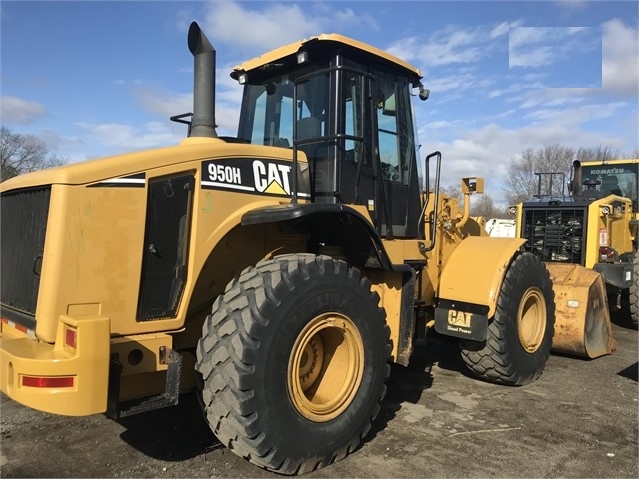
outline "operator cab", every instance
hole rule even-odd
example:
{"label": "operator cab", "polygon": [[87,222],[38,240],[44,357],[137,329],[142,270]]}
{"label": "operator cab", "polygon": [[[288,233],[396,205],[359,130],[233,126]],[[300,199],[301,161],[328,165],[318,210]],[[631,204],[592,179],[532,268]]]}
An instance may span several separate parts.
{"label": "operator cab", "polygon": [[596,190],[601,197],[611,195],[615,195],[632,199],[633,211],[639,211],[639,186],[638,182],[639,178],[639,162],[633,163],[629,162],[626,164],[611,164],[585,165],[581,166],[581,171],[583,187],[582,193],[585,197],[589,191]]}
{"label": "operator cab", "polygon": [[280,48],[234,68],[231,76],[244,85],[244,91],[238,133],[239,140],[252,144],[292,149],[295,163],[304,152],[309,164],[312,203],[365,205],[382,237],[418,238],[418,222],[420,214],[420,191],[417,155],[418,145],[411,100],[412,90],[419,87],[419,97],[426,99],[428,95],[420,83],[421,73],[415,68],[401,60],[373,47],[339,35],[332,34],[315,37]]}

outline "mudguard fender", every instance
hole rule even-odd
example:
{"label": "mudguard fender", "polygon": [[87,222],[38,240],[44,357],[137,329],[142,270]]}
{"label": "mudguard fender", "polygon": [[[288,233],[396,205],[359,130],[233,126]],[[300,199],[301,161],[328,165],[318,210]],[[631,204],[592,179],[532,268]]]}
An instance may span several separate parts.
{"label": "mudguard fender", "polygon": [[466,238],[454,249],[443,266],[440,278],[437,304],[435,310],[435,330],[442,334],[480,341],[486,339],[488,321],[495,313],[497,300],[504,276],[515,254],[526,240],[519,238],[475,237],[471,236]]}

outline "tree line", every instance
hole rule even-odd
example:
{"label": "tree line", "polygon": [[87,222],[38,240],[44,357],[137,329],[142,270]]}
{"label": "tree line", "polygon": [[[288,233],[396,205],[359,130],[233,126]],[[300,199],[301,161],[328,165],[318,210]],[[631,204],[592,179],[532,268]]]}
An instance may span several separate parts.
{"label": "tree line", "polygon": [[35,135],[15,133],[3,126],[0,129],[0,182],[22,174],[64,164],[65,160],[49,153],[49,149],[46,142],[41,138]]}
{"label": "tree line", "polygon": [[[503,185],[504,196],[508,203],[505,207],[496,204],[489,194],[474,196],[471,201],[471,215],[489,218],[512,218],[508,211],[509,207],[531,199],[539,195],[568,196],[568,183],[571,178],[572,166],[574,161],[602,161],[625,158],[639,158],[639,149],[634,150],[631,154],[624,154],[618,149],[602,145],[589,148],[574,148],[556,144],[551,146],[541,147],[536,149],[528,148],[509,160],[506,178]],[[461,204],[463,200],[460,187],[456,185],[442,187],[444,194],[458,198]]]}

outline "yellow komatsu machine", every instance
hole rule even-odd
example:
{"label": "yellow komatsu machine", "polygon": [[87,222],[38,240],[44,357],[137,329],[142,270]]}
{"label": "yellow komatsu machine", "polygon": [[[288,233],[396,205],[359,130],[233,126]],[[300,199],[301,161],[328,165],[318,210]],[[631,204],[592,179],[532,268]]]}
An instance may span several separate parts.
{"label": "yellow komatsu machine", "polygon": [[556,319],[553,286],[543,261],[522,248],[523,238],[487,238],[480,223],[469,217],[470,194],[483,192],[482,178],[463,178],[464,207],[439,192],[441,153],[433,152],[420,161],[411,99],[429,97],[417,68],[381,50],[337,34],[325,34],[287,45],[236,67],[230,75],[244,87],[237,137],[217,136],[214,104],[215,50],[194,22],[188,32],[188,46],[194,57],[194,112],[172,118],[188,125],[189,136],[176,146],[74,164],[21,176],[2,183],[0,387],[7,397],[46,412],[68,415],[105,413],[114,418],[178,403],[179,393],[195,388],[212,430],[232,451],[262,467],[285,474],[300,473],[330,464],[356,449],[379,411],[391,362],[407,365],[416,339],[431,328],[458,339],[463,360],[480,379],[521,386],[540,377],[550,352]]}
{"label": "yellow komatsu machine", "polygon": [[[556,294],[560,282],[569,275],[583,282],[604,283],[611,309],[620,309],[624,300],[628,302],[630,318],[636,327],[639,320],[639,255],[637,251],[639,212],[639,159],[619,159],[614,160],[583,162],[577,161],[573,162],[573,178],[569,197],[554,197],[538,194],[538,200],[521,203],[517,209],[517,236],[527,239],[524,249],[533,253],[546,262],[554,281]],[[574,302],[565,306],[566,310],[574,309]],[[539,184],[541,189],[543,174],[539,174]]]}

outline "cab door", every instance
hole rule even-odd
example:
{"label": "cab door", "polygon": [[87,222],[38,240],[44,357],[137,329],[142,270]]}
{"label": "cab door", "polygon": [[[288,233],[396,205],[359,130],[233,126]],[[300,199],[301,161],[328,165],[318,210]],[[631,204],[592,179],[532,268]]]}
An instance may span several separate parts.
{"label": "cab door", "polygon": [[382,229],[382,236],[389,237],[417,238],[418,234],[418,224],[420,215],[419,186],[416,158],[417,153],[409,86],[407,82],[388,74],[378,73],[374,77],[373,106],[373,130],[376,134],[374,145],[374,161],[378,163],[384,188],[384,198],[377,198],[384,211],[385,220]]}

